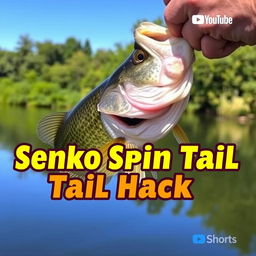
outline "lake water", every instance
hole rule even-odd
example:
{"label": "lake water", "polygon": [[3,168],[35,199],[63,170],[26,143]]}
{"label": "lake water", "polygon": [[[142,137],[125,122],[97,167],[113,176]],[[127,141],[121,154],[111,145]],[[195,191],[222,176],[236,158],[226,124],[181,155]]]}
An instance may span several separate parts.
{"label": "lake water", "polygon": [[[216,119],[212,117],[183,116],[181,122],[191,141],[213,149],[217,142],[237,143],[237,159],[241,161],[241,170],[237,172],[193,172],[188,174],[196,179],[192,187],[192,191],[195,197],[192,201],[155,200],[147,201],[117,201],[113,197],[108,201],[52,201],[50,197],[51,185],[46,182],[47,176],[43,173],[38,173],[30,170],[23,173],[13,172],[13,151],[16,145],[22,142],[30,143],[35,147],[43,147],[36,135],[36,124],[49,110],[2,108],[0,112],[0,239],[0,255],[6,256],[11,255],[94,255],[98,256],[163,255],[256,255],[256,164],[255,160],[256,146],[256,121],[250,121],[243,124],[239,123],[235,120]],[[192,244],[192,234],[197,234],[236,237],[237,243]],[[156,145],[171,148],[173,152],[177,152],[178,147],[171,133]],[[177,173],[181,171],[181,159],[175,154],[173,168]],[[107,188],[114,192],[117,179],[113,178]],[[158,178],[172,176],[173,172],[161,172]]]}

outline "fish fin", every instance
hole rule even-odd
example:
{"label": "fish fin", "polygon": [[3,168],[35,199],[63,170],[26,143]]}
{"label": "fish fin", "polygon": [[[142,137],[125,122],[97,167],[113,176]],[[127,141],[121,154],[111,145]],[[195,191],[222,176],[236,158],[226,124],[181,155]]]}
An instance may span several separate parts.
{"label": "fish fin", "polygon": [[41,119],[38,125],[38,135],[41,141],[52,146],[54,146],[54,143],[57,132],[66,115],[66,112],[56,112],[58,113],[53,113],[48,115]]}
{"label": "fish fin", "polygon": [[[97,170],[97,172],[105,173],[108,179],[117,174],[117,172],[108,171],[106,167],[107,166],[108,154],[109,147],[114,144],[122,144],[128,149],[138,149],[138,148],[135,144],[128,142],[123,138],[117,138],[105,144],[99,149],[102,154],[102,158],[103,160],[100,169]],[[143,171],[141,171],[141,165],[139,164],[137,165],[135,165],[133,170],[130,172],[124,172],[127,173],[138,173],[140,176],[140,182],[142,178],[145,178],[145,172]]]}
{"label": "fish fin", "polygon": [[187,144],[185,143],[190,143],[190,142],[185,132],[181,127],[181,126],[177,124],[177,125],[174,126],[174,128],[172,128],[172,131],[175,138],[179,144],[183,143]]}
{"label": "fish fin", "polygon": [[[139,181],[140,183],[142,179],[146,177],[145,172],[146,171],[142,171],[141,168],[141,164],[136,164],[138,165],[135,165],[133,170],[130,172],[125,171],[127,172],[125,173],[135,173],[139,174]],[[125,145],[127,149],[139,149],[137,145],[134,144],[127,141],[125,141]]]}
{"label": "fish fin", "polygon": [[107,178],[112,176],[116,174],[116,172],[109,171],[106,169],[108,157],[108,153],[109,147],[115,144],[124,144],[125,146],[125,140],[122,138],[117,138],[103,145],[99,150],[101,152],[103,161],[102,162],[101,167],[96,171],[98,172],[105,173],[107,177]]}

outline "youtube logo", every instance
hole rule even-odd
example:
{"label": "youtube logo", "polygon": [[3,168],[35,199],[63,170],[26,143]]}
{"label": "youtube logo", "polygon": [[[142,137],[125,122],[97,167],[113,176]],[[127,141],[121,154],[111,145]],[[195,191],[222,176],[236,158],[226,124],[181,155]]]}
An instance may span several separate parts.
{"label": "youtube logo", "polygon": [[233,18],[225,15],[224,16],[218,15],[214,16],[204,15],[192,15],[192,23],[195,24],[232,24],[233,22]]}
{"label": "youtube logo", "polygon": [[192,23],[195,24],[204,24],[204,15],[193,15],[192,18]]}

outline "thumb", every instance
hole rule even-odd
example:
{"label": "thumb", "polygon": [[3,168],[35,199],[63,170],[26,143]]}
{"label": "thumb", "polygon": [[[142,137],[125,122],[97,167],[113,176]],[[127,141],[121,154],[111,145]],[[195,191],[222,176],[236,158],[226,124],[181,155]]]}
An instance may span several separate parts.
{"label": "thumb", "polygon": [[201,38],[201,48],[204,56],[211,59],[214,58],[220,58],[225,57],[229,55],[242,45],[242,43],[240,42],[233,42],[222,39],[217,40],[207,35]]}

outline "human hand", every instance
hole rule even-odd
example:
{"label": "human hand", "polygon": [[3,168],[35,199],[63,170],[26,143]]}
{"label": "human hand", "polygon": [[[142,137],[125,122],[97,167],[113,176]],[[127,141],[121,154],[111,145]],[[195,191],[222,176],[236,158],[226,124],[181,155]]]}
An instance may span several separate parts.
{"label": "human hand", "polygon": [[[165,4],[167,5],[165,9],[165,21],[171,33],[175,36],[180,37],[184,37],[195,50],[202,50],[205,57],[212,58],[219,58],[224,57],[230,54],[242,45],[252,45],[256,44],[256,0],[164,0]],[[192,15],[208,15],[213,18],[217,15],[232,17],[233,21],[232,24],[192,24]]]}

